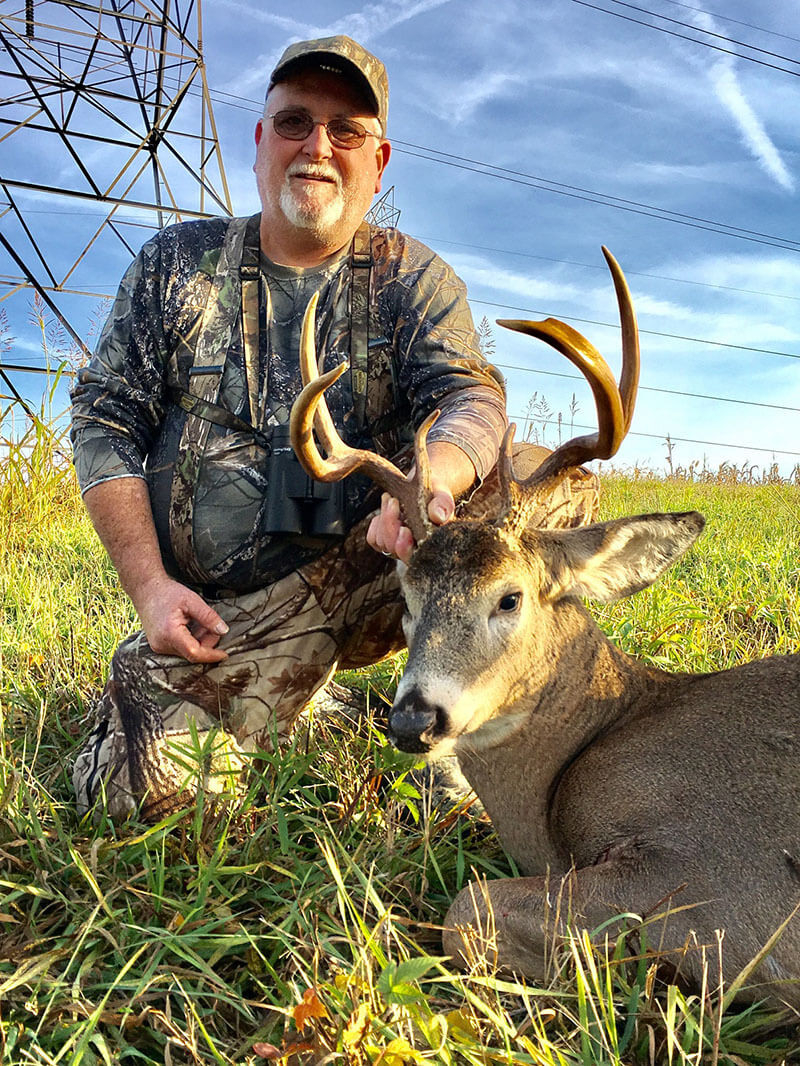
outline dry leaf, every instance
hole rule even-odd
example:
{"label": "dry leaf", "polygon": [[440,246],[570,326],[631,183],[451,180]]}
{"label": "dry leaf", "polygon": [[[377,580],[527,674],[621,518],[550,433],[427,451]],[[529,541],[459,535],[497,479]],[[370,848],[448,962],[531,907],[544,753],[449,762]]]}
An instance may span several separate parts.
{"label": "dry leaf", "polygon": [[370,1018],[367,1005],[362,1003],[350,1017],[343,1035],[343,1043],[345,1051],[354,1052],[361,1044],[367,1031]]}
{"label": "dry leaf", "polygon": [[302,1002],[295,1006],[293,1013],[293,1017],[298,1030],[303,1030],[307,1021],[313,1018],[324,1018],[328,1016],[327,1010],[323,1004],[319,999],[314,988],[308,988],[304,991]]}
{"label": "dry leaf", "polygon": [[254,1054],[267,1059],[278,1059],[283,1056],[283,1052],[274,1045],[264,1042],[258,1042],[253,1045],[252,1050]]}

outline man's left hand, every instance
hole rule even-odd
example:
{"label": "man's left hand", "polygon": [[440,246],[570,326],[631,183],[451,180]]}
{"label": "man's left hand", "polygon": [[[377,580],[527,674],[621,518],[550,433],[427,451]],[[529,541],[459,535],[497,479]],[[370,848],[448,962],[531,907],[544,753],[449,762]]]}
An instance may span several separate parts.
{"label": "man's left hand", "polygon": [[[455,512],[455,498],[468,490],[475,480],[476,472],[471,460],[460,448],[447,442],[433,442],[427,447],[431,468],[431,481],[432,497],[428,506],[429,516],[434,525],[441,525],[451,520]],[[378,551],[408,563],[414,548],[413,534],[403,523],[398,500],[384,492],[381,502],[381,511],[372,519],[367,534],[367,542]]]}

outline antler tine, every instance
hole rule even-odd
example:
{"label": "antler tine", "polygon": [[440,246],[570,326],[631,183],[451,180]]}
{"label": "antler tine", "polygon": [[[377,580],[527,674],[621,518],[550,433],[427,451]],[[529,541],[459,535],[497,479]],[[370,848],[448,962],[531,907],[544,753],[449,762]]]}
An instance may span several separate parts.
{"label": "antler tine", "polygon": [[622,367],[619,388],[620,395],[625,416],[624,435],[629,429],[633,414],[638,386],[640,367],[640,353],[638,328],[630,291],[623,273],[617,261],[607,247],[602,246],[602,251],[610,270],[615,288],[620,315],[622,343]]}
{"label": "antler tine", "polygon": [[[415,435],[416,473],[409,479],[388,459],[368,450],[351,448],[341,438],[332,420],[323,394],[347,369],[347,364],[342,364],[322,376],[318,376],[314,340],[314,317],[317,301],[316,293],[309,303],[303,322],[300,349],[301,371],[305,386],[293,404],[290,419],[290,436],[293,448],[301,464],[310,476],[324,482],[339,481],[359,469],[368,476],[382,489],[398,499],[404,519],[418,545],[429,536],[433,528],[428,515],[428,504],[432,495],[430,484],[430,468],[426,446],[427,433],[438,416],[438,410],[428,416]],[[314,427],[328,456],[324,459],[314,439]]]}
{"label": "antler tine", "polygon": [[615,284],[622,326],[623,363],[619,387],[603,357],[587,339],[567,324],[551,318],[541,322],[518,320],[498,320],[499,325],[540,338],[563,354],[583,372],[594,394],[598,418],[598,433],[575,437],[558,447],[525,482],[522,487],[529,488],[549,480],[565,469],[599,458],[608,459],[617,452],[629,428],[633,413],[639,374],[639,354],[638,331],[630,293],[621,269],[609,250],[602,248]]}
{"label": "antler tine", "polygon": [[516,508],[520,500],[521,492],[520,484],[516,479],[514,475],[512,453],[513,441],[517,425],[513,422],[508,425],[502,440],[498,460],[498,471],[501,494],[501,504],[498,519],[499,524],[504,524],[507,515],[511,514]]}
{"label": "antler tine", "polygon": [[[314,325],[319,297],[319,293],[315,292],[309,301],[302,323],[299,356],[302,382],[304,387],[319,377],[319,368],[317,363],[314,330]],[[315,428],[324,447],[329,454],[333,451],[332,443],[338,436],[327,406],[324,395],[320,394],[315,420]],[[342,374],[348,365],[342,364]]]}

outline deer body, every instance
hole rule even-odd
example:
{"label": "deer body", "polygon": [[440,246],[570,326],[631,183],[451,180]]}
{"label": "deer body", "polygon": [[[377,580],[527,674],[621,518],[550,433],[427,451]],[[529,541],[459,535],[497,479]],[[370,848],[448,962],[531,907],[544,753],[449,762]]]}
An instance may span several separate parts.
{"label": "deer body", "polygon": [[[501,840],[525,876],[466,886],[448,911],[443,945],[456,961],[469,965],[477,940],[489,941],[499,967],[542,979],[550,941],[570,917],[592,931],[624,912],[649,918],[648,945],[674,952],[671,959],[698,988],[704,985],[702,952],[679,950],[693,941],[707,947],[713,984],[718,930],[723,931],[722,974],[728,984],[770,943],[748,976],[750,996],[800,1006],[800,893],[800,656],[775,658],[708,675],[668,674],[637,662],[609,643],[580,602],[583,596],[607,602],[648,586],[695,541],[704,524],[699,514],[647,515],[576,529],[536,529],[540,497],[568,467],[615,454],[631,423],[639,372],[638,334],[630,294],[619,266],[604,248],[614,281],[621,317],[623,358],[619,386],[598,350],[572,328],[558,321],[501,323],[547,341],[583,370],[596,398],[599,432],[567,441],[524,478],[514,476],[511,426],[498,464],[505,501],[495,517],[432,528],[429,518],[430,476],[424,441],[431,417],[416,432],[416,475],[409,479],[379,455],[345,446],[333,426],[322,395],[344,368],[317,377],[311,304],[304,326],[300,360],[305,386],[291,413],[292,444],[310,475],[332,482],[360,468],[398,500],[417,545],[407,568],[400,566],[409,657],[388,721],[397,747],[434,756],[453,753],[489,813]],[[314,432],[328,453],[321,456]]]}
{"label": "deer body", "polygon": [[[700,532],[699,516],[648,516],[638,546],[626,545],[624,564],[611,561],[607,541],[632,527],[626,520],[564,533],[530,532],[511,543],[498,529],[461,524],[442,528],[419,548],[401,579],[408,606],[409,658],[390,717],[390,729],[402,749],[456,754],[463,773],[485,805],[502,842],[526,877],[467,887],[454,901],[446,920],[445,948],[458,959],[469,959],[469,939],[494,924],[498,966],[541,979],[545,971],[547,908],[564,888],[563,910],[591,930],[620,912],[660,915],[672,893],[670,917],[648,935],[667,950],[680,949],[693,934],[715,956],[715,929],[725,930],[723,973],[730,982],[800,903],[800,656],[774,658],[722,672],[698,675],[672,674],[648,668],[611,645],[572,590],[611,598],[632,584],[647,584]],[[800,925],[791,922],[766,961],[753,976],[755,983],[800,979]],[[753,991],[800,1005],[800,984]],[[702,958],[696,951],[682,960],[682,972],[700,983]],[[595,536],[597,555],[583,543]],[[664,553],[653,566],[654,543]]]}

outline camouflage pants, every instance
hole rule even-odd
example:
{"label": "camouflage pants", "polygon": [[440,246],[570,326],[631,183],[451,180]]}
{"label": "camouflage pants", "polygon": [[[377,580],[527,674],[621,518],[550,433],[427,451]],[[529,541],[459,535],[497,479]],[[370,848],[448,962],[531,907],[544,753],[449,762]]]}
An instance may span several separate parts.
{"label": "camouflage pants", "polygon": [[[217,794],[234,793],[244,765],[243,753],[272,748],[290,735],[295,720],[336,669],[371,665],[405,647],[401,628],[402,606],[394,562],[369,548],[365,538],[369,518],[355,525],[346,538],[318,559],[264,589],[215,599],[211,604],[230,627],[221,644],[229,656],[220,664],[196,665],[180,658],[153,653],[142,631],[125,640],[114,654],[107,684],[97,707],[95,725],[74,764],[73,779],[81,815],[104,798],[109,816],[118,821],[138,810],[140,817],[153,821],[191,801],[198,787]],[[552,528],[587,524],[597,518],[598,486],[596,476],[576,470],[558,484],[533,522]],[[500,490],[495,471],[458,511],[464,518],[496,513]],[[519,444],[514,462],[518,477],[541,461],[541,450]]]}

